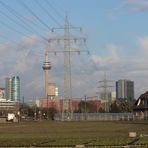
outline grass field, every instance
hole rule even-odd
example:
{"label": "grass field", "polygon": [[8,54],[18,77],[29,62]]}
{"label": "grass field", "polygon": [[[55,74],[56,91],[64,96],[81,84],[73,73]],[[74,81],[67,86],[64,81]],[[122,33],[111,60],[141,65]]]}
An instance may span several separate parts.
{"label": "grass field", "polygon": [[[143,134],[147,134],[148,136],[148,123],[144,123],[122,122],[99,122],[101,121],[95,122],[88,121],[74,122],[67,122],[47,121],[41,121],[37,122],[28,122],[12,123],[0,124],[0,146],[49,146],[60,145],[58,146],[67,145],[75,145],[79,144],[92,145],[124,145],[128,143],[128,142],[132,140],[128,136],[128,132],[132,131],[137,132],[138,135]],[[140,144],[148,144],[148,137],[143,137],[137,142]]]}

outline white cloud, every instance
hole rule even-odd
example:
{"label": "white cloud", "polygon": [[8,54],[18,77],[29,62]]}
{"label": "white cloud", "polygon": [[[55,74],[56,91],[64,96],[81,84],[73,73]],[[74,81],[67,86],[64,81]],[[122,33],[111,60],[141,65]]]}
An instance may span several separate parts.
{"label": "white cloud", "polygon": [[[87,67],[87,71],[91,71],[86,76],[85,74],[85,79],[84,81],[84,75],[82,81],[78,81],[80,82],[76,84],[78,85],[79,87],[81,82],[81,85],[86,87],[87,86],[87,90],[85,87],[85,90],[92,91],[95,93],[95,89],[97,92],[97,81],[102,80],[103,80],[103,72],[107,70],[110,75],[112,80],[116,81],[119,79],[129,79],[134,81],[135,83],[135,93],[136,98],[142,93],[146,90],[148,90],[148,81],[147,77],[148,73],[148,57],[147,59],[148,53],[148,37],[146,36],[138,38],[137,42],[139,45],[139,52],[140,54],[135,53],[135,55],[130,55],[126,54],[126,49],[124,53],[124,48],[115,44],[109,44],[105,46],[106,51],[108,51],[105,56],[94,55],[90,56],[92,63],[88,64]],[[85,83],[85,82],[89,84],[87,85]]]}
{"label": "white cloud", "polygon": [[32,89],[36,91],[36,92],[43,89],[44,85],[43,87],[43,83],[38,84],[40,83],[39,82],[43,81],[39,78],[40,79],[33,80],[26,84],[26,88],[29,90],[30,90],[30,88],[34,88]]}
{"label": "white cloud", "polygon": [[[103,72],[108,70],[110,77],[109,79],[116,81],[119,79],[129,79],[135,81],[135,87],[136,97],[138,97],[144,90],[148,89],[148,79],[147,81],[148,69],[148,36],[142,36],[144,37],[139,37],[137,41],[139,45],[140,50],[141,54],[137,56],[137,54],[131,56],[125,54],[126,50],[125,51],[123,46],[111,43],[104,46],[104,52],[103,56],[94,54],[90,56],[79,55],[75,54],[71,56],[72,72],[72,78],[73,96],[77,96],[81,97],[85,94],[90,96],[92,95],[96,95],[98,85],[98,81],[103,80]],[[1,63],[6,63],[5,66],[1,66],[0,79],[4,78],[4,76],[8,75],[10,76],[16,74],[20,76],[22,81],[23,93],[25,97],[32,97],[36,95],[44,95],[44,77],[43,73],[42,66],[44,59],[44,49],[40,56],[40,50],[36,50],[36,47],[39,47],[38,38],[34,36],[34,40],[26,39],[28,38],[23,38],[21,46],[28,49],[18,51],[17,48],[15,48],[9,45],[5,45],[1,44],[0,47],[0,51],[3,55],[7,55],[11,50],[12,55],[8,58],[1,58]],[[56,83],[59,89],[61,96],[63,92],[63,87],[64,75],[63,77],[64,70],[64,66],[63,53],[59,53],[55,56],[52,52],[49,56],[49,60],[52,64],[52,68],[49,72],[49,81]],[[54,46],[51,47],[54,48]]]}
{"label": "white cloud", "polygon": [[41,41],[39,39],[36,35],[34,35],[30,36],[26,37],[26,36],[21,39],[20,42],[19,47],[20,49],[19,50],[31,48],[37,47]]}
{"label": "white cloud", "polygon": [[124,3],[126,7],[127,7],[132,11],[136,12],[140,12],[143,11],[148,10],[148,1],[146,0],[126,0],[126,2]]}
{"label": "white cloud", "polygon": [[107,51],[107,55],[103,56],[92,55],[92,56],[91,58],[94,63],[101,65],[106,65],[110,64],[108,65],[114,64],[120,62],[121,58],[120,51],[121,49],[122,48],[117,45],[113,44],[109,44],[107,45],[106,45],[104,50],[105,50]]}
{"label": "white cloud", "polygon": [[0,47],[0,51],[1,53],[6,52],[4,51],[10,47],[10,45],[8,44],[2,44],[1,42]]}
{"label": "white cloud", "polygon": [[4,55],[5,56],[7,57],[11,55],[12,56],[13,56],[13,52],[15,49],[14,45],[11,43],[0,43],[0,47],[1,59]]}
{"label": "white cloud", "polygon": [[29,16],[25,15],[26,16],[22,16],[22,20],[26,22],[29,22],[34,21],[34,17],[33,16]]}
{"label": "white cloud", "polygon": [[30,61],[26,58],[28,57],[24,58],[20,58],[17,60],[15,66],[14,64],[13,72],[17,73],[15,72],[19,73],[23,73],[31,69],[32,65],[31,66],[31,61],[29,62]]}
{"label": "white cloud", "polygon": [[30,75],[29,78],[28,78],[24,76],[23,77],[21,80],[22,95],[24,95],[26,99],[27,97],[27,99],[34,98],[39,96],[43,96],[44,94],[44,89],[43,76],[41,75],[36,74],[36,77],[34,74],[34,77]]}
{"label": "white cloud", "polygon": [[144,49],[144,54],[148,54],[148,36],[144,36],[142,37],[141,37],[138,39],[140,47],[143,49]]}

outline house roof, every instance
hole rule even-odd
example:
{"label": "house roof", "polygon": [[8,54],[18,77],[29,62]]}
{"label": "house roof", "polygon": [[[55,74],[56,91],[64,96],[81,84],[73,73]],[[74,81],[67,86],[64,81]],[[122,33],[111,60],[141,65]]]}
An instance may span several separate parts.
{"label": "house roof", "polygon": [[140,96],[135,103],[134,106],[135,109],[140,108],[138,109],[148,108],[148,106],[144,104],[143,104],[142,100],[148,100],[148,92],[147,90],[144,94],[140,95]]}

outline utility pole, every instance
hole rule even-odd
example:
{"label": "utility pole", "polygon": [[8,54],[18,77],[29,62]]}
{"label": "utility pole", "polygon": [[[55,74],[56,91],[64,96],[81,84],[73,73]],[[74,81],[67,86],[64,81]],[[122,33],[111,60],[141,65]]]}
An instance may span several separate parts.
{"label": "utility pole", "polygon": [[109,112],[109,107],[111,104],[111,98],[109,98],[109,93],[108,88],[114,87],[110,85],[107,84],[114,81],[108,80],[107,80],[106,76],[106,72],[104,72],[104,79],[101,81],[98,82],[101,84],[98,88],[102,88],[103,90],[103,94],[104,106],[105,112]]}
{"label": "utility pole", "polygon": [[[66,16],[65,19],[65,23],[64,27],[54,28],[52,28],[52,32],[53,31],[57,29],[63,29],[64,31],[64,36],[62,37],[58,37],[49,39],[49,42],[54,41],[60,42],[60,41],[64,42],[64,50],[60,51],[62,50],[51,50],[48,52],[55,52],[53,53],[59,52],[63,52],[64,54],[64,93],[62,107],[62,120],[71,119],[72,119],[72,93],[71,70],[71,53],[73,52],[77,52],[79,53],[83,51],[79,49],[75,50],[72,50],[71,47],[71,42],[73,41],[74,43],[81,40],[85,42],[87,40],[84,38],[78,37],[74,37],[70,34],[70,30],[73,29],[79,29],[80,31],[83,30],[79,27],[74,27],[70,25],[68,18],[68,16]],[[86,50],[85,51],[86,53]]]}

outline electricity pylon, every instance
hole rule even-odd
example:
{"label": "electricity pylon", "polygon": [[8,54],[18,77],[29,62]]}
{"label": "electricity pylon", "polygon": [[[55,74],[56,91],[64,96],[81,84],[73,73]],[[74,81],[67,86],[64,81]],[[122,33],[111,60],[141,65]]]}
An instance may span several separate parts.
{"label": "electricity pylon", "polygon": [[[81,40],[85,42],[86,40],[85,38],[81,37],[75,37],[70,34],[70,30],[73,29],[79,29],[80,31],[83,30],[79,27],[75,27],[70,25],[69,22],[67,15],[65,18],[65,23],[64,27],[54,28],[52,28],[52,32],[53,31],[57,29],[63,29],[64,31],[64,36],[62,37],[58,37],[49,39],[49,42],[54,41],[60,42],[60,41],[64,42],[64,50],[52,50],[48,52],[55,52],[53,53],[59,52],[63,52],[64,54],[64,93],[62,107],[62,120],[72,119],[72,92],[71,75],[71,53],[73,52],[77,52],[79,53],[83,51],[79,49],[75,50],[72,50],[71,45],[71,41],[76,42]],[[82,50],[85,51],[86,53],[86,50]]]}
{"label": "electricity pylon", "polygon": [[109,93],[108,88],[114,87],[108,84],[109,83],[114,81],[108,80],[107,80],[105,71],[104,73],[104,79],[101,81],[98,82],[101,84],[98,88],[102,88],[103,90],[103,98],[105,102],[104,103],[105,107],[104,105],[105,112],[109,112],[109,107],[111,104],[111,98],[109,98]]}

